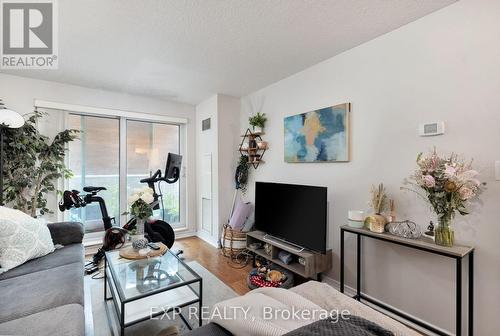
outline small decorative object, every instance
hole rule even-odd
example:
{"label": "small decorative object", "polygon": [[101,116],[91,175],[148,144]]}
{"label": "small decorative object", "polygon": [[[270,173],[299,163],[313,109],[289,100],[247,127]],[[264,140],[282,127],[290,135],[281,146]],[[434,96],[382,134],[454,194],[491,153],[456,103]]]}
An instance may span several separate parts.
{"label": "small decorative object", "polygon": [[390,199],[389,202],[389,206],[390,214],[387,219],[389,223],[391,222],[395,222],[396,220],[395,203],[393,199]]}
{"label": "small decorative object", "polygon": [[385,231],[386,219],[382,220],[382,218],[386,218],[385,217],[377,215],[371,215],[367,217],[366,218],[364,222],[365,227],[367,228],[371,231],[377,233],[384,233]]}
{"label": "small decorative object", "polygon": [[[477,171],[472,169],[472,161],[468,162],[460,158],[454,153],[447,157],[440,157],[435,149],[429,156],[425,157],[420,153],[417,157],[417,163],[418,167],[413,175],[404,182],[411,187],[403,187],[403,188],[414,192],[430,203],[431,207],[437,215],[438,221],[438,225],[435,230],[435,243],[439,245],[450,247],[454,245],[454,233],[450,226],[456,212],[462,215],[468,215],[467,205],[479,196],[486,184],[481,182],[476,178],[479,174]],[[424,191],[423,195],[418,191]]]}
{"label": "small decorative object", "polygon": [[262,115],[259,111],[257,114],[249,118],[249,124],[253,127],[253,131],[256,133],[262,133],[264,128],[267,121],[267,118],[264,112]]}
{"label": "small decorative object", "polygon": [[286,279],[286,275],[276,270],[270,270],[267,274],[266,280],[274,282],[284,281],[282,280]]}
{"label": "small decorative object", "polygon": [[250,140],[249,141],[248,145],[249,144],[248,148],[253,149],[257,148],[257,141],[254,139]]}
{"label": "small decorative object", "polygon": [[413,239],[417,239],[421,236],[421,232],[420,227],[413,222],[408,220],[398,222],[392,222],[387,225],[389,233],[400,237]]}
{"label": "small decorative object", "polygon": [[434,229],[435,229],[433,221],[430,221],[430,223],[428,227],[427,228],[428,232],[427,230],[424,234],[429,237],[432,237],[434,240],[435,234]]}
{"label": "small decorative object", "polygon": [[297,115],[289,116],[284,119],[284,151],[285,161],[290,163],[309,162],[349,162],[349,124],[350,104],[346,103],[338,105],[320,109]]}
{"label": "small decorative object", "polygon": [[278,258],[284,263],[288,265],[289,264],[292,262],[292,257],[291,253],[284,251],[280,251],[278,254]]}
{"label": "small decorative object", "polygon": [[252,249],[256,250],[262,248],[262,243],[255,242],[255,243],[248,244],[250,245],[248,246]]}
{"label": "small decorative object", "polygon": [[257,141],[257,148],[262,149],[267,149],[267,142],[265,141]]}
{"label": "small decorative object", "polygon": [[307,265],[306,264],[306,259],[303,257],[299,257],[298,260],[299,264],[303,266]]}
{"label": "small decorative object", "polygon": [[264,245],[264,250],[267,255],[271,255],[272,251],[272,245],[271,245],[267,243],[265,244]]}
{"label": "small decorative object", "polygon": [[146,248],[148,243],[148,240],[144,238],[140,238],[138,239],[137,239],[132,242],[132,246],[134,249],[135,250],[140,250]]}
{"label": "small decorative object", "polygon": [[364,227],[365,213],[364,211],[355,210],[352,210],[348,211],[348,225],[351,227],[358,228],[362,228]]}
{"label": "small decorative object", "polygon": [[385,226],[387,222],[386,217],[381,214],[385,209],[387,205],[387,197],[385,188],[382,183],[377,186],[379,187],[372,186],[371,192],[372,196],[370,204],[375,213],[376,214],[366,217],[365,223],[371,232],[382,233],[385,231]]}

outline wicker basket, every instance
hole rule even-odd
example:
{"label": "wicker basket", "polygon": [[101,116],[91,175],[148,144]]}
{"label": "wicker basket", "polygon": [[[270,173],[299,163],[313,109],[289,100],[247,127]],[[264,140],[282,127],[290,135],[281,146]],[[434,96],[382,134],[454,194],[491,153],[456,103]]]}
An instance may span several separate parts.
{"label": "wicker basket", "polygon": [[222,254],[227,257],[234,257],[241,252],[246,249],[246,236],[247,236],[245,232],[237,231],[233,230],[230,226],[226,224],[223,229],[222,246]]}

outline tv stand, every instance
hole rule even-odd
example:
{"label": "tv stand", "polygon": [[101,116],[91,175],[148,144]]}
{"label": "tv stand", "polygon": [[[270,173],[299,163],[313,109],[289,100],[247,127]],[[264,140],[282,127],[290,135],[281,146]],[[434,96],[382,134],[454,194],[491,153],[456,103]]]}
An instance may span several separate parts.
{"label": "tv stand", "polygon": [[296,253],[299,253],[304,251],[306,249],[304,248],[286,241],[275,237],[268,234],[265,234],[263,238],[267,243],[273,244],[277,246],[287,247],[292,246],[297,248],[293,251]]}
{"label": "tv stand", "polygon": [[[332,250],[327,250],[325,254],[306,250],[302,248],[297,249],[297,246],[277,239],[261,231],[253,231],[247,233],[247,249],[255,255],[259,256],[302,277],[320,280],[321,273],[327,271],[332,268]],[[289,265],[282,262],[278,257],[279,252],[283,250],[292,254],[293,260]],[[263,245],[267,243],[271,246],[271,253],[269,256],[264,250]],[[249,247],[253,243],[261,243],[262,247],[257,249]],[[304,258],[305,263],[303,265],[298,262],[299,257]]]}

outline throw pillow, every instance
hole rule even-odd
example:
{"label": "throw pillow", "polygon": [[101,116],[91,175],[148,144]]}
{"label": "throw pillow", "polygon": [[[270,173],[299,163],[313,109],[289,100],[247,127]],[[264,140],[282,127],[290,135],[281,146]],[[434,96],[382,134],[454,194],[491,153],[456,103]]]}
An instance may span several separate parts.
{"label": "throw pillow", "polygon": [[54,251],[54,247],[49,229],[42,223],[20,211],[4,207],[0,207],[0,274],[24,263],[29,260],[43,256]]}
{"label": "throw pillow", "polygon": [[231,218],[229,224],[233,230],[240,231],[241,231],[245,224],[252,211],[252,208],[251,203],[245,203],[240,200],[237,201],[237,202]]}

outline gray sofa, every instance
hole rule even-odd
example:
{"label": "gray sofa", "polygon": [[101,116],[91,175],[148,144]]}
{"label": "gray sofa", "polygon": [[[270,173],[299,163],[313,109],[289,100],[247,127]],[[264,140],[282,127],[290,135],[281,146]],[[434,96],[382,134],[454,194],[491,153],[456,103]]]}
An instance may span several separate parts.
{"label": "gray sofa", "polygon": [[66,222],[64,223],[54,223],[48,225],[54,244],[60,244],[65,246],[43,257],[31,260],[24,264],[0,275],[0,335],[84,335],[84,284],[83,280],[84,260],[84,250],[82,242],[84,232],[82,223]]}

